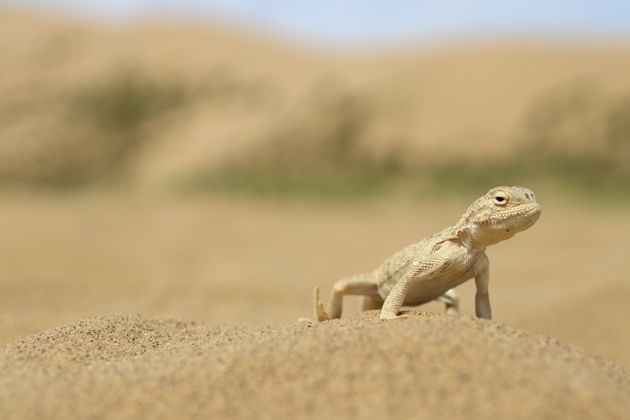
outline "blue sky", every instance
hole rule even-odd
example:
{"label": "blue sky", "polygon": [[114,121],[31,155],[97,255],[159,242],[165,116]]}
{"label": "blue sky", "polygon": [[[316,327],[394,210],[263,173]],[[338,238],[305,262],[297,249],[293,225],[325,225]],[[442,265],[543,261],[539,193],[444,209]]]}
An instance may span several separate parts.
{"label": "blue sky", "polygon": [[619,37],[630,40],[630,1],[536,0],[437,0],[431,1],[391,0],[156,0],[0,0],[0,1],[41,9],[76,11],[111,20],[123,20],[168,15],[226,20],[259,28],[265,31],[313,43],[331,46],[399,42],[430,42],[466,38],[471,36],[484,37],[510,36],[527,37],[553,37],[587,39],[596,37],[609,39]]}

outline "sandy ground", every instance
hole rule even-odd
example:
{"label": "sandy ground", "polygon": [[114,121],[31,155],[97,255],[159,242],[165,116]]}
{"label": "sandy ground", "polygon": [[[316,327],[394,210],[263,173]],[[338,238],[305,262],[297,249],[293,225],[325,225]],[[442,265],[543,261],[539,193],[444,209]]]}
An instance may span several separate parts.
{"label": "sandy ground", "polygon": [[170,418],[348,418],[484,419],[493,418],[528,419],[626,419],[630,411],[630,372],[565,343],[488,321],[415,312],[408,320],[380,322],[373,311],[347,319],[309,326],[297,324],[291,327],[235,327],[173,319],[122,315],[91,318],[40,333],[0,349],[0,407],[4,418],[108,418],[115,419]]}

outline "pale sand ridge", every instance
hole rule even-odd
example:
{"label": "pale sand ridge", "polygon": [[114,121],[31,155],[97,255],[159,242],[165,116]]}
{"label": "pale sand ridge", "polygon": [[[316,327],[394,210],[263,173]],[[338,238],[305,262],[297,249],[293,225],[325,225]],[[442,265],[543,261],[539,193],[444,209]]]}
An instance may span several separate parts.
{"label": "pale sand ridge", "polygon": [[4,419],[21,418],[312,418],[384,418],[471,419],[498,418],[527,419],[567,418],[576,419],[624,419],[630,412],[630,372],[570,345],[543,336],[531,334],[504,325],[476,319],[414,312],[408,321],[378,322],[376,310],[353,317],[310,326],[296,324],[289,327],[238,327],[164,318],[148,318],[137,315],[116,315],[86,319],[34,335],[3,347],[0,354],[0,408]]}

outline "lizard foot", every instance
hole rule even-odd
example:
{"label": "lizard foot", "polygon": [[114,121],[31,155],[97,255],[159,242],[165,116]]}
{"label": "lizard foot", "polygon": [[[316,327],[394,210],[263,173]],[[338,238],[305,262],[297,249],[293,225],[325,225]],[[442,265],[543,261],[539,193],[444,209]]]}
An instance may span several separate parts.
{"label": "lizard foot", "polygon": [[400,315],[396,315],[395,313],[381,313],[379,318],[381,319],[379,320],[388,320],[405,319],[409,318],[409,315],[404,314]]}
{"label": "lizard foot", "polygon": [[449,307],[448,309],[447,307],[446,314],[448,315],[452,315],[456,316],[460,314],[459,309],[455,307]]}
{"label": "lizard foot", "polygon": [[323,304],[320,299],[320,289],[318,285],[314,290],[313,298],[314,308],[314,316],[317,320],[319,322],[330,320],[331,318],[325,310]]}

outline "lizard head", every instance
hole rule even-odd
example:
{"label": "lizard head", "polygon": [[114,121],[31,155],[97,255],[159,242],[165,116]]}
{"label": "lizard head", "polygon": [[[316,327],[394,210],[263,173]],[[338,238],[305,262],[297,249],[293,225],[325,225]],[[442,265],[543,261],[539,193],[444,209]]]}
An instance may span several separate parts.
{"label": "lizard head", "polygon": [[492,189],[486,194],[474,202],[468,209],[464,215],[464,222],[474,240],[478,241],[487,246],[510,238],[517,233],[525,230],[532,226],[540,216],[541,208],[537,202],[534,193],[529,189],[516,186],[511,187],[501,186]]}

